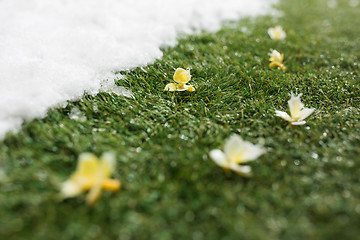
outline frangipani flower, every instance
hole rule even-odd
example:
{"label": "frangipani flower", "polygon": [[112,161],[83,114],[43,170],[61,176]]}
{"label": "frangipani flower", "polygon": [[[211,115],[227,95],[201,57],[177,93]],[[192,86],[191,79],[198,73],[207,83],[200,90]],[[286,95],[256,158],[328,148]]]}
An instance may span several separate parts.
{"label": "frangipani flower", "polygon": [[295,97],[291,92],[291,97],[288,103],[290,110],[290,116],[285,112],[276,110],[275,112],[276,116],[280,117],[288,121],[293,125],[302,125],[306,123],[307,122],[303,120],[306,118],[314,112],[315,108],[305,108],[303,103],[301,102],[300,97],[303,95],[301,94]]}
{"label": "frangipani flower", "polygon": [[174,74],[173,78],[176,83],[170,83],[166,85],[164,90],[169,91],[191,91],[189,92],[195,91],[195,88],[191,85],[186,85],[186,83],[190,81],[191,77],[190,73],[190,69],[186,69],[186,70],[181,68],[177,68]]}
{"label": "frangipani flower", "polygon": [[278,40],[284,40],[286,38],[286,34],[282,27],[280,26],[275,26],[277,27],[271,28],[268,29],[268,33],[271,38],[271,39]]}
{"label": "frangipani flower", "polygon": [[271,50],[273,51],[269,54],[270,56],[269,62],[270,60],[271,62],[269,66],[270,67],[277,67],[283,70],[286,70],[286,66],[284,66],[282,62],[283,62],[284,56],[285,55],[281,54],[276,50]]}
{"label": "frangipani flower", "polygon": [[63,183],[61,189],[61,193],[62,197],[67,198],[76,196],[88,190],[90,190],[86,198],[86,202],[90,205],[93,205],[97,201],[101,194],[102,189],[106,189],[112,191],[116,191],[120,188],[121,184],[119,180],[111,179],[109,178],[115,168],[115,157],[113,153],[107,152],[101,156],[100,160],[94,155],[90,153],[83,153],[79,156],[77,168],[76,172],[71,175],[69,179]]}
{"label": "frangipani flower", "polygon": [[224,147],[224,151],[217,149],[210,151],[210,156],[215,163],[221,167],[226,170],[232,170],[241,175],[247,177],[251,176],[251,167],[246,165],[238,165],[240,164],[257,159],[260,156],[265,152],[260,146],[251,143],[243,140],[239,135],[234,134],[226,141]]}

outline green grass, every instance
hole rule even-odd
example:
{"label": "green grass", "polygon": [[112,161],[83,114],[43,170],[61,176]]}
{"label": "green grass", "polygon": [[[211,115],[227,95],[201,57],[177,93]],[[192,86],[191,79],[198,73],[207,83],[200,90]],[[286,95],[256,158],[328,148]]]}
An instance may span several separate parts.
{"label": "green grass", "polygon": [[[196,239],[357,239],[360,233],[360,121],[359,67],[360,63],[360,7],[350,8],[347,1],[338,1],[338,8],[328,8],[325,0],[282,0],[278,7],[285,13],[281,18],[263,17],[244,20],[225,26],[218,32],[184,37],[175,48],[164,50],[164,57],[152,65],[123,73],[127,78],[117,82],[134,93],[134,100],[102,92],[96,96],[88,96],[63,108],[50,110],[44,119],[37,119],[24,125],[19,133],[9,133],[0,146],[0,166],[7,176],[0,179],[0,239],[7,239]],[[117,154],[117,170],[113,177],[121,179],[124,188],[115,193],[104,192],[94,209],[84,204],[85,195],[59,202],[57,197],[59,186],[75,170],[78,154],[88,151],[99,155],[110,149]],[[253,177],[247,180],[231,172],[225,172],[210,160],[208,154],[211,149],[222,147],[225,139],[235,132],[253,143],[263,142],[267,153],[252,163]],[[306,106],[317,109],[304,126],[292,126],[274,115],[274,110],[286,110],[290,91],[303,94],[302,100]],[[163,90],[177,67],[191,67],[192,81],[196,88],[195,92],[168,93]],[[284,53],[287,71],[268,69],[268,54],[271,48]],[[284,42],[272,41],[267,34],[267,28],[282,24],[288,36]],[[89,119],[84,122],[68,119],[72,107],[78,107]],[[248,31],[240,31],[245,26]]]}

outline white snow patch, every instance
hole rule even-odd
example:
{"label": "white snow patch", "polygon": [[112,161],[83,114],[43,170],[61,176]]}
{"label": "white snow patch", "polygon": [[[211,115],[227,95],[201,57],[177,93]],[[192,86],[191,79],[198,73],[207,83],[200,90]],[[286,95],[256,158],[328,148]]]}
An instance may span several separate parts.
{"label": "white snow patch", "polygon": [[109,90],[109,91],[119,96],[124,96],[128,98],[134,98],[134,97],[133,93],[129,90],[121,86],[115,86],[113,87]]}
{"label": "white snow patch", "polygon": [[[175,46],[177,37],[200,30],[217,31],[224,20],[235,20],[245,16],[253,16],[270,13],[272,4],[277,0],[156,0],[53,0],[49,1],[41,0],[0,0],[0,138],[4,138],[6,131],[19,129],[24,120],[30,120],[36,117],[44,117],[48,108],[66,104],[66,100],[78,100],[85,91],[90,94],[97,94],[102,87],[101,82],[105,79],[114,79],[113,71],[125,70],[149,64],[162,57],[161,47]],[[112,88],[115,84],[111,82],[107,87]]]}

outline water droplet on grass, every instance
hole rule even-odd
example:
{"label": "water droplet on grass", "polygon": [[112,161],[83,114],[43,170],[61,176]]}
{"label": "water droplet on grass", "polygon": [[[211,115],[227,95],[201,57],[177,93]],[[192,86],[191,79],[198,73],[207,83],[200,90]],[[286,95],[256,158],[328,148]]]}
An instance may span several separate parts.
{"label": "water droplet on grass", "polygon": [[318,154],[314,152],[314,154],[313,152],[311,156],[313,157],[311,158],[318,159],[319,155]]}
{"label": "water droplet on grass", "polygon": [[295,160],[294,163],[297,167],[298,166],[300,165],[300,161],[299,160]]}
{"label": "water droplet on grass", "polygon": [[103,132],[107,130],[104,128],[95,128],[94,127],[93,132]]}

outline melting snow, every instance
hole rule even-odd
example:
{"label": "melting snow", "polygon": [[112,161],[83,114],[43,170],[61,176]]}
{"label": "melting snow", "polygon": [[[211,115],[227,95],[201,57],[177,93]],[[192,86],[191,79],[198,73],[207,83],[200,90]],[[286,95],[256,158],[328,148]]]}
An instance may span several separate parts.
{"label": "melting snow", "polygon": [[160,47],[175,46],[177,37],[200,30],[217,31],[220,27],[221,21],[228,20],[235,20],[241,17],[270,13],[271,6],[277,0],[185,0],[181,1],[175,0],[108,0],[104,1],[94,0],[54,0],[50,1],[38,0],[0,0],[0,116],[0,139],[8,130],[17,130],[23,121],[45,116],[48,108],[64,105],[69,100],[79,99],[85,91],[90,94],[97,94],[102,87],[103,80],[110,79],[110,83],[104,88],[110,89],[114,87],[114,78],[113,71],[125,70],[149,64],[163,56]]}

